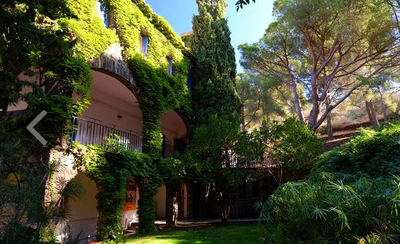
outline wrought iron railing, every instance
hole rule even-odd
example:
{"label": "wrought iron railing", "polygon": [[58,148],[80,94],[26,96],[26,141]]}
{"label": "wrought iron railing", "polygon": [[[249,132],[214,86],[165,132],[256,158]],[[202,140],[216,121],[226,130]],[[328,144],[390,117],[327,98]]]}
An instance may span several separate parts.
{"label": "wrought iron railing", "polygon": [[77,129],[75,133],[71,135],[72,141],[78,141],[84,145],[91,145],[95,144],[100,145],[104,145],[104,142],[108,135],[113,134],[117,134],[120,138],[120,143],[124,145],[128,150],[142,152],[142,136],[132,131],[125,130],[98,120],[90,118],[73,117],[73,124],[77,126]]}

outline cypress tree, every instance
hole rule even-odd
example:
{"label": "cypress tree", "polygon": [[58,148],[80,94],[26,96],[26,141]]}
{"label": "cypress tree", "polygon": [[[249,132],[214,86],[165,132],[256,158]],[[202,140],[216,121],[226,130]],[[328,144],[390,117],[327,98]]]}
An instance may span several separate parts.
{"label": "cypress tree", "polygon": [[194,33],[191,41],[191,45],[195,61],[193,75],[193,91],[192,89],[194,112],[195,117],[194,120],[195,127],[207,123],[211,116],[228,116],[236,120],[240,113],[241,109],[241,103],[234,86],[236,73],[235,54],[234,49],[231,44],[230,32],[225,14],[226,2],[223,0],[197,0],[199,14],[193,18],[193,27]]}
{"label": "cypress tree", "polygon": [[[236,176],[239,171],[235,170],[235,161],[232,155],[241,141],[245,141],[245,136],[240,133],[240,122],[241,102],[235,90],[235,82],[236,70],[234,49],[231,44],[230,32],[225,14],[226,4],[224,0],[197,0],[199,14],[193,18],[193,27],[194,33],[190,40],[194,60],[192,76],[192,99],[193,104],[192,133],[191,143],[187,149],[185,161],[194,172],[195,181],[201,184],[196,186],[196,208],[198,212],[207,213],[207,217],[215,217],[210,212],[215,202],[218,204],[222,221],[226,223],[230,212],[231,188],[235,183],[240,181]],[[207,197],[202,193],[206,192],[206,186],[209,190]],[[202,209],[208,205],[209,209]]]}

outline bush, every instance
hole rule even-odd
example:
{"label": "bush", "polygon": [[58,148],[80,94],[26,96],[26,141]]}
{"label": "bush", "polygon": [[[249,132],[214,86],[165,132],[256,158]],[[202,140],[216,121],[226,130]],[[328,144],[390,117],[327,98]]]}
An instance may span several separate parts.
{"label": "bush", "polygon": [[[57,161],[52,161],[46,164],[38,165],[26,160],[30,147],[24,143],[27,141],[20,139],[21,135],[5,131],[0,127],[0,169],[0,243],[27,244],[52,243],[56,243],[55,229],[58,223],[62,220],[68,219],[68,205],[62,200],[67,198],[71,199],[80,197],[84,195],[84,189],[80,182],[76,179],[72,180],[68,183],[63,179],[54,179],[54,174],[62,167]],[[48,189],[49,196],[44,202],[46,189]]]}
{"label": "bush", "polygon": [[364,175],[372,177],[389,176],[392,174],[400,174],[400,124],[389,124],[373,130],[371,129],[364,129],[361,133],[346,144],[329,152],[325,157],[318,161],[315,170],[320,172],[324,171],[348,174]]}
{"label": "bush", "polygon": [[397,212],[400,206],[400,199],[399,178],[382,178],[350,177],[342,179],[333,174],[321,173],[307,181],[286,183],[277,190],[263,206],[262,217],[266,221],[267,243],[356,243],[357,239],[361,240],[369,235],[374,235],[387,240],[397,240],[400,233],[400,219]]}
{"label": "bush", "polygon": [[282,123],[284,124],[275,125],[272,130],[271,137],[272,142],[271,155],[275,163],[282,167],[294,170],[310,169],[315,158],[323,153],[323,146],[322,141],[317,138],[310,130],[306,124],[294,118],[289,118]]}
{"label": "bush", "polygon": [[275,124],[271,127],[271,131],[269,133],[269,142],[268,157],[276,167],[276,171],[271,171],[280,185],[283,180],[284,175],[289,179],[298,179],[308,174],[309,170],[311,169],[316,158],[323,153],[323,143],[310,130],[306,124],[294,118],[289,118],[281,124]]}
{"label": "bush", "polygon": [[400,242],[400,219],[398,215],[400,204],[400,178],[394,175],[398,173],[400,150],[400,125],[391,124],[376,130],[365,130],[346,145],[324,155],[313,169],[309,178],[304,181],[286,183],[276,190],[274,194],[261,207],[261,219],[265,221],[265,243],[392,243]]}

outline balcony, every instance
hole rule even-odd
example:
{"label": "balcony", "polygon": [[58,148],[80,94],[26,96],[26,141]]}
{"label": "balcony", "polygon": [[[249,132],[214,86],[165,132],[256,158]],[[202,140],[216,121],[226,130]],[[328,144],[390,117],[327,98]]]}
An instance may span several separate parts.
{"label": "balcony", "polygon": [[73,124],[77,126],[77,131],[71,135],[71,141],[78,141],[84,145],[91,145],[95,144],[100,145],[104,145],[104,140],[108,135],[113,134],[117,134],[120,138],[120,143],[124,145],[127,150],[142,152],[142,136],[132,131],[119,128],[114,125],[108,124],[104,122],[91,118],[87,117],[73,117]]}

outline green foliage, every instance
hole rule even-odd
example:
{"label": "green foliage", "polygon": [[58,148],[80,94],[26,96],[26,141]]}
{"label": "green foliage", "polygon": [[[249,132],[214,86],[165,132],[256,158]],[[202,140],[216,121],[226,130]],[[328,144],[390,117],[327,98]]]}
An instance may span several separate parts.
{"label": "green foliage", "polygon": [[235,84],[236,70],[234,49],[231,45],[230,32],[225,15],[226,2],[222,0],[218,1],[203,1],[197,0],[199,15],[193,17],[193,27],[194,33],[188,41],[193,53],[193,87],[192,92],[193,118],[191,122],[193,140],[187,151],[185,160],[192,169],[193,177],[198,179],[204,184],[215,184],[217,199],[220,206],[222,220],[226,221],[229,216],[230,187],[239,181],[236,176],[242,171],[233,169],[244,167],[245,156],[249,156],[247,163],[252,164],[251,156],[257,157],[258,155],[250,155],[249,147],[243,146],[247,143],[252,144],[251,136],[239,132],[240,125],[239,118],[242,106],[238,95],[235,90]]}
{"label": "green foliage", "polygon": [[110,11],[115,15],[115,24],[116,32],[119,38],[121,46],[125,48],[123,55],[128,60],[134,57],[138,54],[142,55],[139,48],[140,43],[139,39],[141,34],[145,35],[149,37],[148,51],[147,58],[154,66],[162,67],[167,71],[168,62],[167,57],[172,57],[177,64],[183,59],[182,50],[184,50],[184,45],[180,37],[175,34],[167,22],[159,16],[155,14],[143,0],[134,0],[135,5],[129,0],[114,0],[110,2]]}
{"label": "green foliage", "polygon": [[[1,98],[2,118],[7,114],[8,105],[24,101],[28,103],[28,111],[26,119],[30,121],[44,109],[49,113],[37,129],[41,134],[47,138],[49,147],[61,141],[66,132],[71,117],[79,114],[86,105],[88,100],[88,92],[93,84],[88,64],[83,60],[75,56],[72,50],[77,44],[72,41],[72,37],[67,36],[62,26],[58,25],[58,20],[65,19],[76,19],[67,3],[57,1],[47,2],[49,1],[31,2],[17,4],[13,1],[1,2],[1,33],[5,33],[1,41],[1,76],[4,80],[4,85],[1,89]],[[83,96],[76,101],[71,99],[74,89]],[[29,92],[23,93],[22,88],[26,88]]]}
{"label": "green foliage", "polygon": [[[138,154],[119,149],[106,149],[96,161],[97,157],[89,157],[89,175],[103,186],[104,190],[98,197],[102,199],[110,199],[109,203],[98,206],[98,211],[108,217],[98,229],[98,234],[101,239],[118,239],[121,232],[119,220],[123,202],[119,196],[123,195],[125,183],[128,176],[134,176],[139,186],[141,195],[139,202],[140,232],[151,232],[155,230],[154,223],[155,218],[153,197],[156,193],[158,185],[164,181],[162,175],[168,175],[167,167],[157,168],[164,160],[160,159],[162,142],[161,125],[160,119],[163,113],[176,109],[189,111],[189,92],[186,86],[188,63],[184,58],[182,52],[184,45],[180,38],[174,33],[168,23],[152,11],[149,6],[142,1],[133,2],[125,0],[115,0],[110,2],[109,7],[114,22],[111,22],[119,38],[120,43],[124,48],[123,56],[127,62],[137,84],[139,105],[143,115],[143,152],[148,154]],[[93,53],[102,52],[102,46],[91,45],[91,36],[81,35],[79,31],[86,28],[97,28],[100,32],[105,28],[99,19],[87,21],[91,17],[87,13],[93,14],[93,0],[85,6],[86,12],[79,13],[86,25],[75,30],[81,41],[83,47],[87,45],[95,50],[85,48],[83,55],[87,58]],[[145,58],[139,51],[139,39],[141,34],[149,36],[148,54]],[[96,41],[107,47],[115,41],[109,30],[105,30],[102,36],[96,37]],[[174,58],[173,77],[166,72],[168,66],[167,57]],[[113,157],[114,161],[121,162],[118,169],[110,171],[109,157]],[[77,8],[82,8],[81,3],[71,5]],[[80,22],[71,22],[72,26]],[[103,36],[109,40],[102,41]],[[161,168],[165,171],[155,170]],[[133,166],[141,168],[137,170]],[[113,171],[117,174],[109,174]],[[122,152],[117,154],[116,150]]]}
{"label": "green foliage", "polygon": [[141,194],[139,201],[139,205],[142,207],[139,207],[138,212],[140,219],[139,227],[139,231],[142,233],[151,233],[156,231],[157,230],[154,224],[154,222],[156,219],[156,215],[155,211],[156,205],[154,200],[154,196],[157,192],[157,187],[148,185],[151,183],[146,183],[146,185],[144,186],[139,187],[139,192],[140,190]]}
{"label": "green foliage", "polygon": [[[71,117],[80,113],[87,103],[92,82],[92,78],[88,64],[72,52],[77,43],[72,41],[72,37],[66,35],[62,26],[58,24],[58,20],[77,18],[71,12],[69,6],[63,1],[1,1],[0,6],[0,31],[2,35],[0,42],[0,76],[2,80],[0,103],[1,108],[0,123],[2,147],[0,167],[1,206],[0,215],[7,211],[8,217],[2,219],[1,240],[7,243],[26,243],[55,242],[54,228],[59,220],[67,218],[66,205],[61,203],[63,197],[77,197],[83,193],[76,183],[54,182],[53,176],[58,167],[56,163],[49,161],[51,147],[61,142],[67,132]],[[36,128],[48,141],[47,147],[43,148],[34,138],[26,137],[26,125],[43,110],[47,110],[48,114]],[[27,102],[28,106],[26,117],[11,119],[7,117],[8,106],[22,101]],[[71,98],[74,90],[81,94],[81,98],[75,101]],[[43,199],[48,192],[51,199]],[[13,179],[11,183],[7,180],[11,174]]]}
{"label": "green foliage", "polygon": [[304,182],[288,183],[280,187],[262,208],[262,216],[265,221],[266,232],[264,236],[267,243],[354,243],[358,240],[375,234],[382,243],[394,243],[399,240],[399,217],[397,212],[399,207],[399,178],[376,178],[356,177],[349,175],[345,178],[339,177],[335,174],[321,173]]}
{"label": "green foliage", "polygon": [[133,151],[126,150],[119,142],[119,138],[116,134],[106,138],[105,147],[96,145],[84,146],[76,144],[72,144],[70,151],[76,156],[77,160],[75,165],[79,169],[83,169],[88,176],[95,181],[99,192],[96,196],[98,200],[97,208],[99,215],[99,219],[97,231],[97,239],[105,241],[113,241],[117,243],[122,240],[122,232],[121,219],[126,190],[126,183],[129,177],[133,177],[139,188],[140,196],[138,213],[140,217],[139,227],[139,231],[147,233],[155,231],[154,221],[156,220],[154,195],[157,193],[159,186],[165,183],[180,183],[183,176],[183,170],[181,162],[177,160],[161,158],[161,155],[140,153]]}
{"label": "green foliage", "polygon": [[180,49],[184,48],[184,45],[181,39],[175,32],[167,21],[162,17],[153,12],[153,11],[149,5],[144,2],[146,1],[140,0],[134,0],[134,2],[146,17],[150,19],[151,22],[157,30],[161,32],[168,40],[170,42],[177,48]]}
{"label": "green foliage", "polygon": [[[398,50],[398,24],[396,18],[387,1],[381,0],[369,0],[337,1],[323,0],[319,1],[309,0],[275,0],[274,5],[274,13],[276,21],[270,24],[260,42],[250,45],[245,44],[240,46],[243,56],[241,60],[249,71],[259,74],[269,74],[274,76],[293,90],[293,96],[299,117],[301,117],[301,107],[295,92],[301,88],[300,94],[308,91],[312,108],[308,117],[309,127],[314,131],[325,121],[329,113],[334,110],[359,88],[367,85],[366,81],[375,76],[398,65],[400,61],[395,53],[389,52],[391,48]],[[339,92],[336,87],[346,87]],[[297,83],[304,87],[295,87]],[[377,56],[370,56],[373,52]],[[364,67],[371,67],[371,69],[364,69]]]}
{"label": "green foliage", "polygon": [[[178,109],[190,114],[190,94],[186,84],[188,73],[188,62],[181,52],[184,48],[184,43],[173,31],[167,22],[162,18],[154,13],[144,1],[140,0],[131,1],[125,0],[115,0],[110,2],[110,10],[115,16],[115,27],[121,43],[125,50],[123,54],[128,63],[130,69],[137,84],[139,105],[143,115],[143,152],[149,155],[148,161],[139,172],[146,174],[134,178],[138,181],[140,195],[138,215],[140,216],[139,231],[144,232],[152,232],[156,230],[154,224],[156,217],[154,212],[155,204],[153,197],[157,192],[157,186],[168,179],[162,177],[170,174],[168,170],[170,166],[166,166],[167,162],[160,158],[162,144],[161,123],[160,119],[163,114],[171,110]],[[146,58],[139,52],[140,34],[149,36],[148,52]],[[173,76],[167,73],[168,57],[173,58],[174,62],[173,69]]]}
{"label": "green foliage", "polygon": [[268,151],[274,162],[278,167],[290,170],[309,170],[313,166],[312,163],[315,162],[316,157],[323,153],[323,143],[312,133],[307,125],[303,122],[301,122],[294,118],[289,118],[281,124],[275,124],[272,128],[269,138],[271,145]]}
{"label": "green foliage", "polygon": [[265,76],[260,75],[238,74],[236,85],[236,90],[243,104],[243,109],[242,118],[245,128],[260,127],[264,120],[276,118],[277,119],[285,118],[287,115],[285,108],[286,104],[290,97],[290,91],[285,90],[279,83],[279,81],[269,75]]}
{"label": "green foliage", "polygon": [[182,69],[178,76],[172,76],[166,73],[164,69],[160,67],[155,67],[147,60],[138,55],[131,58],[128,64],[140,90],[138,97],[139,105],[144,117],[143,120],[144,123],[143,128],[144,147],[142,152],[160,154],[162,141],[161,126],[160,118],[162,114],[171,110],[180,108],[187,111],[189,106],[189,92],[186,86],[186,80],[187,74],[184,67],[187,67],[185,63],[176,66]]}
{"label": "green foliage", "polygon": [[[99,240],[110,240],[117,241],[121,238],[122,232],[121,219],[126,189],[125,185],[130,175],[130,164],[135,161],[121,160],[122,154],[115,154],[110,151],[94,165],[92,164],[90,169],[86,171],[89,177],[96,181],[99,192],[96,196],[97,202],[97,209],[100,214],[101,212],[100,218],[106,218],[105,220],[100,219],[96,234]],[[101,152],[102,148],[96,148]]]}
{"label": "green foliage", "polygon": [[[161,123],[160,119],[163,113],[167,112],[174,109],[180,109],[187,112],[190,111],[189,92],[186,86],[187,68],[187,63],[183,60],[174,67],[174,71],[178,71],[172,76],[166,73],[164,67],[155,67],[150,61],[143,59],[141,56],[137,55],[131,58],[128,64],[138,85],[140,91],[138,98],[140,108],[143,114],[143,127],[142,131],[143,137],[143,152],[151,155],[151,165],[143,169],[143,172],[150,174],[145,177],[141,177],[139,184],[139,188],[141,195],[139,202],[140,207],[138,213],[140,217],[139,227],[141,232],[152,232],[156,230],[154,224],[156,217],[154,211],[155,204],[154,201],[154,196],[157,192],[158,185],[167,180],[160,180],[160,177],[169,175],[168,167],[160,167],[169,163],[161,159],[160,159],[162,144]],[[166,162],[166,164],[162,164],[159,162]],[[178,170],[173,172],[179,173]]]}
{"label": "green foliage", "polygon": [[265,223],[265,233],[264,237],[266,243],[356,243],[396,243],[400,240],[399,223],[400,219],[398,215],[400,190],[399,185],[398,170],[400,146],[400,125],[390,124],[382,128],[374,130],[366,130],[342,147],[338,148],[322,157],[308,179],[304,181],[286,183],[279,188],[261,208],[261,216]]}
{"label": "green foliage", "polygon": [[[0,243],[6,243],[25,244],[56,243],[56,238],[54,228],[60,220],[65,220],[68,216],[68,204],[62,203],[64,198],[68,198],[72,199],[81,197],[84,193],[82,185],[77,181],[73,180],[68,183],[60,179],[54,179],[53,174],[62,167],[55,161],[45,165],[34,165],[26,159],[29,152],[34,144],[30,141],[26,140],[23,135],[17,130],[10,132],[5,126],[6,123],[2,123],[0,127],[0,138],[2,142],[0,145],[0,217],[2,215],[0,229]],[[45,191],[48,195],[45,202],[43,198]],[[48,183],[52,189],[48,189]]]}
{"label": "green foliage", "polygon": [[[122,211],[126,190],[125,184],[135,169],[135,164],[142,155],[138,153],[125,151],[118,143],[118,138],[108,139],[107,144],[104,148],[95,144],[87,147],[79,145],[73,144],[71,150],[77,159],[75,166],[79,168],[85,168],[85,172],[91,179],[95,181],[99,192],[96,196],[97,202],[97,210],[99,214],[98,226],[96,235],[99,240],[106,241],[114,241],[118,242],[122,240],[122,230],[121,221]],[[131,161],[126,158],[137,159]]]}
{"label": "green foliage", "polygon": [[239,115],[241,110],[241,105],[240,100],[234,89],[235,81],[236,69],[234,48],[231,45],[230,32],[225,15],[225,1],[213,1],[197,1],[198,4],[199,14],[193,18],[193,27],[194,33],[190,44],[194,57],[193,78],[193,88],[192,93],[193,97],[194,121],[195,127],[206,123],[210,116],[217,115],[221,116],[226,115]]}
{"label": "green foliage", "polygon": [[276,120],[270,124],[264,121],[262,129],[266,135],[266,142],[267,146],[266,153],[266,161],[271,167],[267,167],[268,171],[274,179],[279,185],[290,180],[296,180],[305,178],[309,174],[310,170],[316,162],[318,156],[323,153],[323,142],[314,135],[306,124],[294,118],[290,118],[279,124]]}
{"label": "green foliage", "polygon": [[[238,10],[243,8],[243,6],[248,5],[250,4],[250,0],[238,0],[235,4],[235,5],[237,9],[238,12]],[[251,0],[254,2],[255,4],[255,0]]]}
{"label": "green foliage", "polygon": [[111,29],[107,29],[101,19],[97,17],[96,7],[95,9],[96,0],[67,0],[66,4],[74,18],[62,18],[58,20],[59,24],[70,39],[74,39],[77,43],[75,48],[78,56],[86,60],[88,60],[99,57],[110,45],[117,42],[117,38]]}
{"label": "green foliage", "polygon": [[373,177],[396,175],[400,174],[400,124],[392,124],[391,123],[376,129],[363,129],[361,133],[349,142],[343,146],[335,149],[329,152],[326,157],[322,159],[318,162],[318,166],[315,170],[320,171],[335,172],[339,171],[345,174],[362,175]]}
{"label": "green foliage", "polygon": [[255,161],[261,161],[264,150],[262,143],[263,138],[261,134],[240,132],[238,119],[236,123],[225,117],[212,116],[207,124],[196,128],[192,141],[186,150],[184,160],[190,166],[194,168],[199,181],[204,183],[208,183],[216,180],[220,177],[227,178],[231,184],[240,184],[241,182],[234,174],[236,173],[241,174],[242,170],[234,170],[252,165]]}
{"label": "green foliage", "polygon": [[[98,197],[108,201],[99,201],[98,211],[105,217],[99,219],[98,235],[103,239],[118,240],[121,235],[120,216],[125,183],[128,176],[135,175],[141,190],[140,208],[141,231],[154,230],[154,198],[158,185],[165,181],[162,175],[168,175],[175,180],[180,179],[170,171],[176,162],[160,159],[162,138],[160,118],[162,114],[174,109],[180,109],[186,112],[190,111],[190,95],[186,85],[188,63],[183,54],[186,46],[165,20],[154,13],[144,1],[113,0],[109,2],[110,16],[110,23],[116,32],[106,28],[97,16],[94,0],[68,0],[66,1],[27,1],[20,4],[13,1],[0,2],[0,32],[4,33],[0,47],[0,73],[5,82],[1,89],[0,102],[1,116],[5,116],[9,104],[15,104],[22,100],[28,102],[28,112],[27,121],[31,121],[33,117],[43,110],[48,111],[47,115],[36,128],[48,141],[46,151],[50,150],[53,145],[60,142],[71,130],[71,116],[78,116],[88,103],[89,93],[92,83],[92,77],[87,61],[99,57],[110,45],[119,41],[124,50],[123,55],[131,70],[138,85],[138,98],[144,117],[143,133],[144,137],[144,152],[149,154],[137,154],[125,151],[111,140],[106,148],[95,146],[78,149],[75,153],[87,152],[86,155],[80,155],[79,160],[81,164],[87,165],[87,172],[97,183],[100,188]],[[139,38],[141,33],[149,36],[148,54],[146,58],[139,52]],[[168,57],[174,58],[173,77],[167,73]],[[33,91],[26,94],[22,94],[22,86],[29,86]],[[74,101],[71,94],[76,91],[82,98]],[[116,169],[108,162],[112,159],[120,163]],[[22,72],[26,72],[27,80],[18,78]],[[32,82],[32,77],[40,77],[39,82]],[[164,171],[158,171],[159,166]]]}
{"label": "green foliage", "polygon": [[[42,110],[46,110],[48,114],[37,127],[41,134],[46,137],[49,142],[49,147],[64,137],[64,135],[69,133],[71,117],[81,113],[88,103],[89,94],[92,84],[92,78],[89,67],[83,60],[76,58],[60,56],[50,60],[46,59],[49,63],[47,72],[53,73],[52,77],[47,76],[44,86],[51,84],[57,84],[57,87],[44,93],[37,84],[30,84],[34,88],[34,92],[26,94],[24,99],[28,104],[28,121],[37,116]],[[82,97],[75,102],[72,98],[72,94],[75,89]]]}
{"label": "green foliage", "polygon": [[301,107],[302,103],[301,99],[305,102],[304,92],[300,83],[295,78],[303,75],[304,62],[297,56],[297,50],[299,43],[298,37],[292,34],[290,27],[281,22],[277,21],[270,24],[260,42],[251,45],[247,44],[238,45],[242,56],[241,55],[240,64],[253,75],[254,79],[273,79],[272,88],[265,92],[270,98],[272,104],[279,104],[281,109],[285,112],[297,116],[299,120],[304,121]]}
{"label": "green foliage", "polygon": [[242,170],[245,168],[251,167],[256,163],[261,163],[265,149],[263,142],[265,139],[261,133],[257,132],[250,133],[240,132],[239,120],[226,117],[211,116],[207,124],[198,127],[195,131],[191,143],[186,150],[183,161],[187,164],[195,180],[205,185],[209,184],[214,185],[217,193],[217,199],[222,215],[222,220],[225,221],[229,218],[229,209],[231,193],[231,187],[240,185],[245,180],[251,178],[254,172],[250,170]]}
{"label": "green foliage", "polygon": [[[110,6],[117,20],[115,24],[117,33],[125,50],[124,55],[128,62],[129,67],[137,84],[139,105],[143,115],[143,152],[149,154],[149,161],[141,171],[144,175],[137,177],[140,193],[139,208],[138,212],[140,217],[139,230],[143,232],[152,232],[156,230],[154,224],[156,217],[154,211],[155,204],[153,199],[159,184],[168,180],[162,176],[171,175],[169,168],[174,165],[170,162],[160,159],[162,143],[161,124],[160,119],[163,113],[176,109],[178,109],[190,114],[190,94],[186,85],[188,73],[188,62],[183,56],[182,52],[184,45],[182,41],[172,30],[165,20],[153,13],[149,6],[142,1],[138,0],[134,4],[126,0],[111,1]],[[141,34],[149,36],[148,53],[146,59],[139,51],[139,39]],[[173,76],[167,73],[167,57],[174,58]]]}

